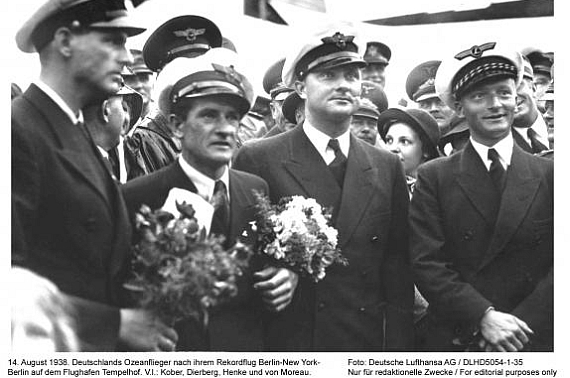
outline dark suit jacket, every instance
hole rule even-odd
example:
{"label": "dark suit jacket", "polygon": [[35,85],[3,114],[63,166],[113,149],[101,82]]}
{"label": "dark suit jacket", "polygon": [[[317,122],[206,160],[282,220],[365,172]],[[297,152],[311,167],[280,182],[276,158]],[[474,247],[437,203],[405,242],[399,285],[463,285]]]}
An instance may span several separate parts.
{"label": "dark suit jacket", "polygon": [[300,279],[293,301],[285,310],[271,318],[267,331],[268,349],[297,351],[320,350],[385,350],[410,348],[413,337],[412,315],[413,289],[408,256],[407,222],[408,194],[403,169],[396,155],[373,147],[352,137],[343,190],[339,187],[324,161],[305,134],[301,126],[279,135],[245,144],[239,151],[233,168],[249,171],[264,178],[269,184],[272,202],[276,203],[282,197],[297,195],[315,198],[322,206],[333,207],[339,236],[339,245],[349,262],[348,266],[333,266],[328,269],[326,277],[316,285],[306,279]]}
{"label": "dark suit jacket", "polygon": [[[208,334],[202,334],[201,328],[195,323],[185,322],[178,328],[180,339],[178,350],[209,350],[242,351],[259,351],[263,349],[261,316],[262,306],[259,296],[253,290],[252,274],[245,274],[238,283],[238,296],[234,298],[226,305],[212,312],[208,329]],[[177,161],[151,174],[130,181],[122,186],[123,192],[130,212],[134,214],[144,203],[154,209],[160,208],[166,200],[171,188],[181,188],[196,192],[195,186],[184,172]],[[229,175],[230,221],[230,235],[226,235],[232,245],[247,227],[249,222],[255,219],[256,207],[256,200],[253,194],[253,189],[267,195],[268,191],[266,182],[260,178],[247,173],[230,170]],[[253,259],[250,269],[251,273],[261,267],[256,265],[257,261]]]}
{"label": "dark suit jacket", "polygon": [[497,310],[513,314],[526,322],[536,333],[533,343],[533,349],[552,349],[553,301],[553,162],[524,152],[515,144],[511,164],[507,171],[507,182],[499,206],[495,204],[493,183],[483,163],[470,142],[463,151],[446,158],[431,161],[420,167],[410,210],[411,234],[411,250],[417,285],[430,304],[430,315],[435,325],[430,347],[441,350],[452,350],[451,339],[467,339],[476,329],[483,314],[489,306],[494,306]]}
{"label": "dark suit jacket", "polygon": [[[122,287],[130,237],[130,227],[124,202],[118,188],[106,168],[94,144],[44,92],[33,84],[23,95],[12,101],[12,263],[26,267],[51,280],[65,293],[85,300],[77,309],[93,314],[100,310],[99,319],[91,318],[93,322],[80,318],[80,335],[86,343],[99,350],[114,350],[119,322],[118,309],[105,305],[118,306],[122,299]],[[94,306],[85,306],[91,300]]]}

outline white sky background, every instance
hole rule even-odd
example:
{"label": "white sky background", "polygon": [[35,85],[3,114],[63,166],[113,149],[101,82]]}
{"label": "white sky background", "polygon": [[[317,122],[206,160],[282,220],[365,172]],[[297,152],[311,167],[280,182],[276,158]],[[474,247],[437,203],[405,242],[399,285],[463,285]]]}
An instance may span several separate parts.
{"label": "white sky background", "polygon": [[[568,282],[560,281],[569,264],[568,254],[564,253],[569,245],[566,218],[570,205],[566,189],[566,167],[568,148],[563,148],[569,137],[564,105],[569,102],[565,84],[570,82],[565,67],[568,67],[568,22],[567,1],[556,0],[555,17],[412,26],[394,27],[356,24],[361,36],[360,41],[379,40],[389,45],[393,53],[387,73],[387,93],[392,107],[405,93],[404,85],[408,72],[416,65],[429,59],[440,59],[477,44],[492,41],[504,42],[516,49],[533,46],[556,53],[557,101],[558,105],[556,139],[557,148],[556,205],[555,214],[557,283],[556,330],[561,335],[570,335],[567,319],[567,299],[562,287]],[[439,12],[448,9],[442,4],[452,4],[456,10],[467,9],[473,1],[479,5],[489,1],[426,0],[327,0],[328,16],[298,11],[290,26],[276,25],[243,15],[243,0],[149,0],[133,12],[150,31],[129,41],[131,47],[141,48],[151,31],[171,17],[184,14],[198,14],[211,19],[220,27],[221,31],[235,43],[248,76],[258,92],[262,92],[261,81],[267,67],[304,39],[309,29],[336,18],[344,18],[348,21],[367,20],[401,15],[403,8],[409,14],[425,11]],[[37,54],[23,54],[15,46],[14,35],[23,22],[44,0],[4,1],[4,11],[0,26],[2,74],[0,84],[4,89],[2,100],[5,126],[1,128],[4,168],[9,166],[8,82],[17,82],[23,89],[40,74]],[[3,267],[9,268],[9,232],[8,210],[9,167],[5,169],[0,188],[5,209],[0,236],[3,241]],[[568,342],[562,337],[557,337],[556,352],[567,349]],[[1,344],[9,339],[7,325],[0,336]],[[3,285],[3,293],[9,293],[10,289]]]}

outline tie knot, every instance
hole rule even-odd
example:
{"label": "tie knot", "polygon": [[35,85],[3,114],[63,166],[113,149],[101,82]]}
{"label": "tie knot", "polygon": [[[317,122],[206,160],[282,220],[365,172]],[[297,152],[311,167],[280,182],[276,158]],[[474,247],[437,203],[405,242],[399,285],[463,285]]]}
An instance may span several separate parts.
{"label": "tie knot", "polygon": [[536,136],[536,132],[531,128],[529,127],[527,130],[527,134],[529,138],[532,138]]}
{"label": "tie knot", "polygon": [[499,155],[497,151],[493,148],[492,148],[488,150],[488,159],[492,161],[490,162],[500,162]]}
{"label": "tie knot", "polygon": [[328,147],[332,149],[335,153],[335,155],[341,152],[339,142],[337,139],[330,139],[328,143]]}
{"label": "tie knot", "polygon": [[214,190],[214,196],[225,194],[226,194],[226,187],[225,183],[221,180],[217,180],[215,183]]}

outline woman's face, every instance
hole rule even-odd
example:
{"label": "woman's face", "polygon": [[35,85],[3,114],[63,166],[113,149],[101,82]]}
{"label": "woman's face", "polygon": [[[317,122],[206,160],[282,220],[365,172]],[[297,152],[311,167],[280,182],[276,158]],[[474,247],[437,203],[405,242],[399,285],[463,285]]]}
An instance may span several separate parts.
{"label": "woman's face", "polygon": [[425,161],[422,151],[422,143],[418,134],[412,127],[407,124],[398,121],[390,126],[385,138],[386,146],[390,151],[397,154],[404,165],[405,173],[410,176],[415,177],[418,166]]}

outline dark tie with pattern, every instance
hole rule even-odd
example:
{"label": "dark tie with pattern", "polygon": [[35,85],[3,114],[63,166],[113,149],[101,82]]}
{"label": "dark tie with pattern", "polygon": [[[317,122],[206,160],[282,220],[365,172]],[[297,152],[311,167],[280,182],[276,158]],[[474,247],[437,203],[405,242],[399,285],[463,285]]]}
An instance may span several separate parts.
{"label": "dark tie with pattern", "polygon": [[219,180],[215,184],[213,196],[211,202],[215,209],[213,215],[211,231],[212,234],[228,236],[229,231],[230,213],[229,201],[226,187],[223,181]]}
{"label": "dark tie with pattern", "polygon": [[499,155],[495,149],[492,148],[488,150],[488,159],[491,160],[491,164],[490,168],[489,173],[499,193],[502,193],[505,185],[506,177],[506,172],[503,166],[500,161]]}
{"label": "dark tie with pattern", "polygon": [[328,166],[335,178],[341,188],[342,188],[346,169],[347,158],[341,151],[339,143],[337,139],[330,139],[328,146],[334,151],[335,155],[334,159]]}
{"label": "dark tie with pattern", "polygon": [[538,153],[544,150],[547,150],[548,148],[538,140],[538,135],[535,130],[531,129],[533,128],[528,128],[527,131],[527,135],[531,142],[531,146],[533,153]]}

